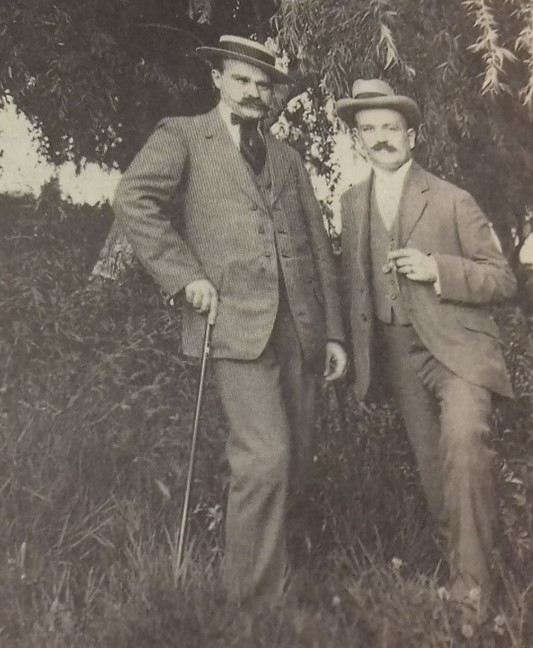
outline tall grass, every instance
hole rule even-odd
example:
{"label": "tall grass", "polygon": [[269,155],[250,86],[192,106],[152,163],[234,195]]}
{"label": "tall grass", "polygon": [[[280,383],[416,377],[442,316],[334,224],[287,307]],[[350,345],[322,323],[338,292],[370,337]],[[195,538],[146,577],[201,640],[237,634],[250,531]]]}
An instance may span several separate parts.
{"label": "tall grass", "polygon": [[502,522],[498,568],[502,578],[495,612],[485,625],[466,625],[442,588],[446,573],[421,494],[412,455],[396,413],[390,405],[361,410],[346,389],[324,391],[317,423],[321,440],[309,489],[290,515],[290,548],[295,568],[295,591],[275,609],[242,610],[226,602],[219,578],[227,471],[224,455],[226,428],[211,380],[207,386],[195,485],[190,546],[182,570],[176,564],[177,531],[198,370],[183,360],[179,351],[179,311],[168,310],[154,286],[138,268],[118,284],[93,284],[87,276],[110,223],[109,209],[74,208],[45,195],[39,204],[3,199],[0,206],[2,272],[0,276],[0,552],[0,646],[9,648],[120,647],[310,647],[509,646],[524,648],[533,645],[532,599],[533,567],[531,492],[533,486],[530,324],[511,307],[499,313],[506,332],[506,351],[519,398],[500,407],[495,416],[495,446],[498,450]]}

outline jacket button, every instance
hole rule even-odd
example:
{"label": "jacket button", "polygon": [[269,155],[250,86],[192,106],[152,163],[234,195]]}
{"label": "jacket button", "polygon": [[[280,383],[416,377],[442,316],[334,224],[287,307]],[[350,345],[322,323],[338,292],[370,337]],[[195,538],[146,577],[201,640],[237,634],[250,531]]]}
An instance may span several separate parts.
{"label": "jacket button", "polygon": [[272,257],[271,256],[271,252],[267,251],[265,253],[265,257],[268,258]]}
{"label": "jacket button", "polygon": [[256,211],[258,209],[258,205],[256,203],[252,203],[251,205],[251,209],[252,211]]}
{"label": "jacket button", "polygon": [[392,300],[396,300],[397,299],[397,295],[395,294],[393,294],[391,298]]}

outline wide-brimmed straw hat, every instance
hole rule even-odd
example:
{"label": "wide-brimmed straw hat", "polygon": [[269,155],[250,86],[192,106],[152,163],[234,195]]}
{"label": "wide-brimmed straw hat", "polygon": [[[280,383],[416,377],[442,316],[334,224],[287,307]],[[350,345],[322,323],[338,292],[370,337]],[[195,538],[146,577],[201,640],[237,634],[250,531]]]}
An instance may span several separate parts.
{"label": "wide-brimmed straw hat", "polygon": [[421,112],[416,102],[411,98],[396,94],[388,83],[379,79],[357,79],[352,86],[352,97],[339,100],[336,104],[337,113],[349,126],[355,126],[355,114],[360,110],[376,108],[386,108],[398,111],[405,117],[408,127],[417,128],[422,120]]}
{"label": "wide-brimmed straw hat", "polygon": [[216,60],[221,58],[241,61],[255,66],[267,72],[275,83],[286,84],[291,82],[290,78],[287,74],[276,68],[276,58],[272,51],[265,46],[255,41],[237,36],[228,35],[220,36],[219,47],[199,47],[196,51],[201,55],[211,61]]}

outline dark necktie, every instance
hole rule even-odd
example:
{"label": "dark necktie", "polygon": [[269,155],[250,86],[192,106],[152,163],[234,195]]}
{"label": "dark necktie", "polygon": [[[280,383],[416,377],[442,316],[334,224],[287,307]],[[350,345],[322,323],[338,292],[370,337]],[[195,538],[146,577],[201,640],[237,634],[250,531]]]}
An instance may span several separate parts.
{"label": "dark necktie", "polygon": [[257,176],[263,170],[266,159],[266,147],[262,137],[258,131],[258,124],[257,120],[245,119],[235,114],[231,114],[231,124],[239,124],[240,138],[240,148],[241,154]]}

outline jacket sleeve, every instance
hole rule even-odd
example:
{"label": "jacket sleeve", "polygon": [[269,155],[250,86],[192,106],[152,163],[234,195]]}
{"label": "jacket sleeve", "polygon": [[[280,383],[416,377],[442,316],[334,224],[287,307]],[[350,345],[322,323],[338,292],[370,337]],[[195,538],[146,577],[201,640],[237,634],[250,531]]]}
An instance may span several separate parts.
{"label": "jacket sleeve", "polygon": [[455,204],[455,225],[463,256],[447,254],[433,254],[437,263],[440,286],[440,300],[465,304],[480,305],[500,301],[513,296],[516,290],[516,280],[505,258],[501,252],[496,238],[487,220],[474,200],[467,192],[461,192]]}
{"label": "jacket sleeve", "polygon": [[165,212],[165,206],[175,196],[186,179],[188,159],[187,143],[179,125],[178,119],[168,119],[160,122],[155,130],[122,177],[114,198],[113,207],[118,224],[130,242],[135,254],[161,288],[171,295],[175,295],[193,280],[205,277],[205,273],[188,244],[171,225],[169,217]]}
{"label": "jacket sleeve", "polygon": [[301,202],[306,218],[307,228],[318,273],[325,307],[326,327],[327,339],[344,342],[345,338],[342,321],[339,295],[338,280],[331,244],[324,226],[324,222],[320,206],[316,198],[306,169],[300,157],[296,154],[299,190]]}

